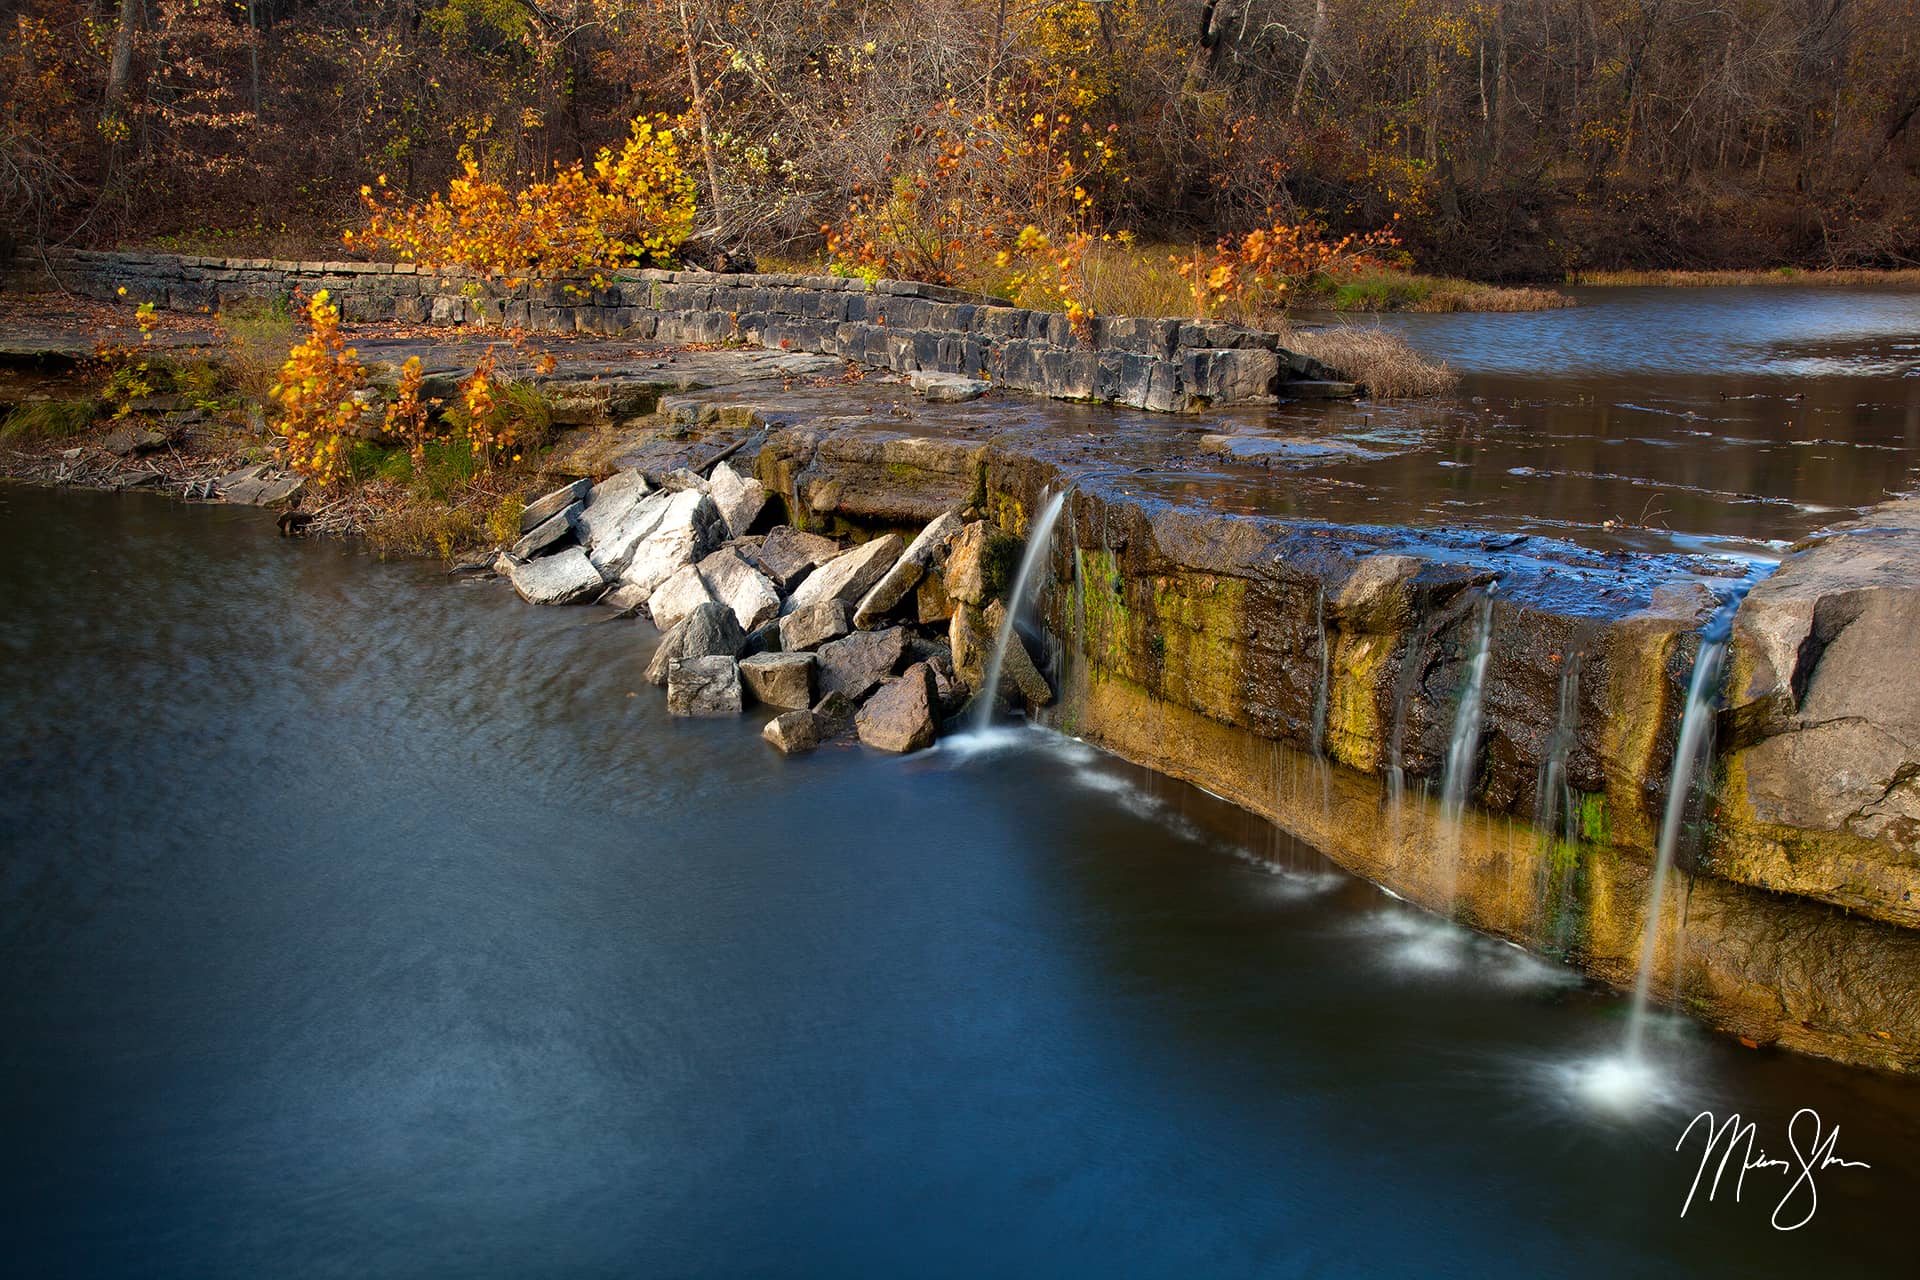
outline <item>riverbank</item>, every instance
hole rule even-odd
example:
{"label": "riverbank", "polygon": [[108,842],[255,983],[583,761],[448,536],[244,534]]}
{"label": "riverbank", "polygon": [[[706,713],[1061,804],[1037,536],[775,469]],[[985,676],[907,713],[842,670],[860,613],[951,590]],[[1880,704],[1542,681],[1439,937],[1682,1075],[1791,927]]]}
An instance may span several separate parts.
{"label": "riverbank", "polygon": [[1617,287],[1659,287],[1688,288],[1751,286],[1789,286],[1823,288],[1856,287],[1920,288],[1920,268],[1900,269],[1816,268],[1776,267],[1770,268],[1706,270],[1669,269],[1663,270],[1624,270],[1574,273],[1567,278],[1570,285]]}

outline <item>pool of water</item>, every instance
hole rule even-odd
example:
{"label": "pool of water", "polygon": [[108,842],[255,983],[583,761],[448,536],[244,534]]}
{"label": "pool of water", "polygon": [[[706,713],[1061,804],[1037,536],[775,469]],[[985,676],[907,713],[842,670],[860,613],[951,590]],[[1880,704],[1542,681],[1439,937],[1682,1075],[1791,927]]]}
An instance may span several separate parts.
{"label": "pool of water", "polygon": [[[338,545],[283,542],[259,512],[0,486],[0,1114],[0,1246],[17,1276],[1076,1275],[1896,1274],[1912,1263],[1905,1211],[1920,1191],[1920,1093],[1912,1082],[1744,1048],[1675,1019],[1658,1029],[1656,1091],[1622,1102],[1589,1084],[1621,1039],[1625,1002],[1559,968],[1431,920],[1225,804],[1039,730],[1002,732],[903,760],[843,747],[788,761],[757,740],[758,719],[673,722],[641,675],[654,634],[587,609],[541,610],[418,564],[378,564]],[[1788,1234],[1768,1226],[1787,1179],[1762,1171],[1680,1217],[1699,1152],[1674,1146],[1700,1109],[1754,1119],[1770,1156],[1803,1106],[1841,1130],[1837,1153],[1873,1167],[1823,1171],[1813,1221]]]}
{"label": "pool of water", "polygon": [[1553,536],[1604,549],[1710,551],[1768,560],[1797,538],[1920,483],[1920,290],[1764,286],[1702,289],[1576,289],[1579,307],[1532,313],[1386,316],[1374,321],[1463,374],[1458,395],[1437,401],[1302,402],[1244,421],[1239,458],[1261,459],[1259,437],[1341,445],[1339,454],[1266,455],[1272,482],[1224,474],[1214,484],[1222,499],[1249,511],[1366,523],[1483,527]]}

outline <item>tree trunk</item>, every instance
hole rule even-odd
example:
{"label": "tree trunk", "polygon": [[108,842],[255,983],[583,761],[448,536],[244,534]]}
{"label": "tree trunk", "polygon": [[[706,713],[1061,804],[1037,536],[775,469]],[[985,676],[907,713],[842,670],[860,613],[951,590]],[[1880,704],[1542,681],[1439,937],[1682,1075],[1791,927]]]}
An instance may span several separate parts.
{"label": "tree trunk", "polygon": [[141,0],[121,0],[118,21],[111,56],[106,95],[109,106],[116,106],[124,99],[130,75],[135,33],[142,14]]}

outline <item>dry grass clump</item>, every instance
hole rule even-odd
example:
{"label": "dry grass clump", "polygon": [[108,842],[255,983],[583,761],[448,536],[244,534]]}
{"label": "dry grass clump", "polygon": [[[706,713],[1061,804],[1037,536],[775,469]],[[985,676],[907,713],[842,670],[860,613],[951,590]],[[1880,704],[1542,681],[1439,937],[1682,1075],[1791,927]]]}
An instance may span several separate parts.
{"label": "dry grass clump", "polygon": [[1897,269],[1891,270],[1838,268],[1805,270],[1790,266],[1759,270],[1678,270],[1581,272],[1569,276],[1569,283],[1581,285],[1616,286],[1701,287],[1759,285],[1783,285],[1825,287],[1868,285],[1920,286],[1920,269]]}
{"label": "dry grass clump", "polygon": [[229,306],[220,312],[216,321],[225,338],[224,361],[233,386],[252,402],[267,403],[270,390],[278,380],[296,335],[292,311],[286,300]]}
{"label": "dry grass clump", "polygon": [[1371,396],[1383,398],[1425,397],[1446,394],[1457,386],[1460,376],[1448,365],[1427,360],[1398,336],[1376,326],[1341,325],[1322,329],[1298,329],[1282,334],[1283,346],[1312,358],[1334,369],[1343,379],[1362,385]]}

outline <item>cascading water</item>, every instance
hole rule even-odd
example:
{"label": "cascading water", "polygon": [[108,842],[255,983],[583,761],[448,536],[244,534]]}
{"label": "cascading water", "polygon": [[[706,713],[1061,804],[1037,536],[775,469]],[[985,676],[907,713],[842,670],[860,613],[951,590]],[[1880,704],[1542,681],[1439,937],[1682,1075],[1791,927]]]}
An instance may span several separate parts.
{"label": "cascading water", "polygon": [[1490,660],[1494,595],[1497,584],[1490,584],[1480,604],[1466,680],[1457,707],[1442,779],[1441,842],[1435,858],[1441,910],[1450,912],[1457,884],[1461,829],[1467,798],[1475,771],[1482,726],[1485,679]]}
{"label": "cascading water", "polygon": [[1422,677],[1426,655],[1426,634],[1418,628],[1411,632],[1396,680],[1393,715],[1389,737],[1387,779],[1390,798],[1396,817],[1405,791],[1404,746],[1408,705]]}
{"label": "cascading water", "polygon": [[1712,721],[1734,613],[1739,603],[1738,595],[1721,608],[1703,634],[1694,664],[1676,743],[1642,940],[1638,953],[1636,978],[1625,1041],[1625,1056],[1629,1063],[1638,1064],[1642,1054],[1653,967],[1660,933],[1666,886],[1684,823],[1687,806]]}
{"label": "cascading water", "polygon": [[1017,624],[1035,569],[1048,553],[1052,531],[1065,502],[1065,491],[1050,496],[1032,523],[1026,546],[1007,600],[1006,613],[985,670],[983,688],[976,693],[973,729],[984,730],[991,724],[1008,644],[1015,641]]}
{"label": "cascading water", "polygon": [[1562,852],[1578,844],[1579,823],[1566,764],[1578,734],[1579,715],[1578,700],[1581,654],[1575,653],[1566,656],[1561,675],[1555,721],[1548,742],[1548,750],[1538,775],[1534,826],[1546,843],[1537,894],[1540,936],[1555,948],[1565,941],[1555,917],[1557,903],[1564,899],[1573,873],[1572,860]]}
{"label": "cascading water", "polygon": [[1316,591],[1315,632],[1318,644],[1318,670],[1310,733],[1310,748],[1313,756],[1318,757],[1325,755],[1325,739],[1329,706],[1329,676],[1330,654],[1324,619],[1325,599],[1325,588],[1323,583]]}

